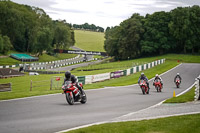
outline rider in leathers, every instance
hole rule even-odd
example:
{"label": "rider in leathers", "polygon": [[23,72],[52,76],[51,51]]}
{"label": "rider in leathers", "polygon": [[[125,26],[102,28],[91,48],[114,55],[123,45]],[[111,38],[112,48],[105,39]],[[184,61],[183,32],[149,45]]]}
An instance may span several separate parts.
{"label": "rider in leathers", "polygon": [[154,84],[157,79],[161,81],[160,82],[162,85],[163,86],[162,78],[157,74],[156,73],[153,84],[154,87]]}
{"label": "rider in leathers", "polygon": [[138,80],[138,85],[140,82],[140,80],[145,80],[147,85],[150,91],[150,89],[148,79],[144,74],[145,73],[141,73],[141,75]]}
{"label": "rider in leathers", "polygon": [[66,73],[65,71],[65,75],[64,84],[66,80],[67,81],[72,81],[72,83],[76,85],[76,86],[80,91],[83,96],[83,91],[81,86],[78,84],[77,79],[74,75],[70,75],[72,74],[68,71]]}
{"label": "rider in leathers", "polygon": [[174,79],[174,82],[176,82],[177,77],[180,81],[180,84],[182,79],[183,78],[181,78],[179,73],[178,72]]}

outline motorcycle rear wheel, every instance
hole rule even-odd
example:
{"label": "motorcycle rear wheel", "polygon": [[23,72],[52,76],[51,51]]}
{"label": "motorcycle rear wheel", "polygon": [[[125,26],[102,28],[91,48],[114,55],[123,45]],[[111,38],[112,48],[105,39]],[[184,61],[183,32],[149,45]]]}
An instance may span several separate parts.
{"label": "motorcycle rear wheel", "polygon": [[72,105],[74,104],[74,99],[72,94],[72,96],[68,93],[66,93],[66,99],[69,104]]}
{"label": "motorcycle rear wheel", "polygon": [[80,102],[83,104],[85,104],[87,101],[87,97],[85,91],[83,89],[83,94],[82,98]]}
{"label": "motorcycle rear wheel", "polygon": [[176,84],[177,88],[179,88],[179,84]]}
{"label": "motorcycle rear wheel", "polygon": [[149,88],[147,88],[146,94],[149,94]]}

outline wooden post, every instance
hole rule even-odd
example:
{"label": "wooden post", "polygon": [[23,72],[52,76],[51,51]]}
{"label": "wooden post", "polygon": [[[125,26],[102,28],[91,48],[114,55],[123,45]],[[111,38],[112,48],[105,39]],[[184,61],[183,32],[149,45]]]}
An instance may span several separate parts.
{"label": "wooden post", "polygon": [[50,86],[50,90],[52,90],[52,82],[53,82],[51,78]]}
{"label": "wooden post", "polygon": [[31,92],[32,90],[32,81],[31,79],[30,90]]}
{"label": "wooden post", "polygon": [[10,91],[12,91],[12,83],[10,81],[9,85],[10,83]]}

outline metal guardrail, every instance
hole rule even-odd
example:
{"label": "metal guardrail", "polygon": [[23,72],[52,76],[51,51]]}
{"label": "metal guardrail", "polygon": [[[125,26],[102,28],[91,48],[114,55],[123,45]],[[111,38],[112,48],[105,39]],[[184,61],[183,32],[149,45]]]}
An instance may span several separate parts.
{"label": "metal guardrail", "polygon": [[196,89],[195,90],[195,94],[194,99],[195,101],[200,100],[200,74],[199,77],[196,78],[195,85]]}

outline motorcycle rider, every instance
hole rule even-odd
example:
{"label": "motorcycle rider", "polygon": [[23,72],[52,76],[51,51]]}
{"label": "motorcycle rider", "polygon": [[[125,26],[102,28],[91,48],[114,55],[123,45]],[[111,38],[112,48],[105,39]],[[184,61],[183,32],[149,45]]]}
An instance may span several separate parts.
{"label": "motorcycle rider", "polygon": [[149,88],[150,91],[150,89],[148,79],[144,74],[145,73],[141,73],[141,75],[138,80],[138,85],[140,82],[140,80],[145,80],[148,88]]}
{"label": "motorcycle rider", "polygon": [[64,84],[66,80],[67,81],[72,81],[73,85],[74,83],[75,85],[80,91],[83,96],[83,91],[81,86],[78,84],[77,79],[74,75],[71,75],[71,72],[67,71],[66,73],[65,71],[65,75]]}
{"label": "motorcycle rider", "polygon": [[161,85],[163,86],[162,78],[157,74],[156,73],[153,84],[154,87],[154,84],[157,79],[160,80]]}
{"label": "motorcycle rider", "polygon": [[183,78],[181,78],[179,73],[178,72],[174,79],[175,84],[176,82],[177,77],[180,81],[180,84],[182,79]]}

